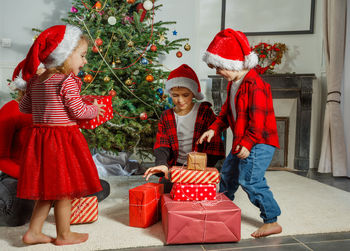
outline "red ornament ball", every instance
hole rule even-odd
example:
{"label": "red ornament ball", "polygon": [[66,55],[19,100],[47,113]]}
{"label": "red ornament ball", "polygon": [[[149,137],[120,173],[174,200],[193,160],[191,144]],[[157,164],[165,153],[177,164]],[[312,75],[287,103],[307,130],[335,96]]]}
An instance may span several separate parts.
{"label": "red ornament ball", "polygon": [[146,120],[148,117],[146,112],[142,112],[140,115],[140,119],[142,120]]}
{"label": "red ornament ball", "polygon": [[179,50],[176,54],[176,55],[178,58],[182,57],[182,52],[180,51]]}
{"label": "red ornament ball", "polygon": [[103,40],[101,38],[97,38],[95,41],[95,43],[97,46],[101,46],[103,44]]}
{"label": "red ornament ball", "polygon": [[146,76],[146,80],[147,82],[151,82],[155,79],[154,78],[153,76],[149,74],[149,75]]}
{"label": "red ornament ball", "polygon": [[87,74],[86,76],[85,74],[83,81],[84,79],[84,82],[88,83],[92,82],[93,78],[93,76],[89,74]]}
{"label": "red ornament ball", "polygon": [[97,46],[93,46],[92,50],[94,53],[98,53],[99,50]]}
{"label": "red ornament ball", "polygon": [[115,97],[117,95],[116,91],[112,89],[112,90],[109,91],[109,95],[112,97]]}
{"label": "red ornament ball", "polygon": [[154,52],[157,51],[157,46],[153,44],[150,48],[150,50]]}

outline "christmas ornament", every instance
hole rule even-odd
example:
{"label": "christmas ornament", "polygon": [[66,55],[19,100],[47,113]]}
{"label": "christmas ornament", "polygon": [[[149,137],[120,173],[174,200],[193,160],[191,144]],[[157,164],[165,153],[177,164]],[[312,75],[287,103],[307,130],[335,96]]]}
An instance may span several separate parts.
{"label": "christmas ornament", "polygon": [[117,64],[121,64],[121,62],[120,58],[117,58],[115,62]]}
{"label": "christmas ornament", "polygon": [[111,80],[109,76],[105,76],[103,80],[105,81],[103,82],[109,82]]}
{"label": "christmas ornament", "polygon": [[174,37],[175,36],[177,35],[177,31],[175,29],[173,32]]}
{"label": "christmas ornament", "polygon": [[147,10],[147,11],[152,9],[153,5],[153,4],[150,0],[146,0],[143,4],[144,9]]}
{"label": "christmas ornament", "polygon": [[102,6],[101,2],[97,1],[95,5],[92,7],[95,8],[96,10],[100,10],[102,7]]}
{"label": "christmas ornament", "polygon": [[115,25],[116,23],[116,18],[114,16],[110,16],[107,20],[110,25]]}
{"label": "christmas ornament", "polygon": [[103,40],[101,38],[97,38],[95,41],[95,43],[97,46],[101,46],[103,44]]}
{"label": "christmas ornament", "polygon": [[179,50],[176,54],[176,55],[178,58],[182,57],[182,52],[180,51]]}
{"label": "christmas ornament", "polygon": [[89,74],[88,74],[84,76],[84,82],[88,83],[92,82],[93,78],[93,76]]}
{"label": "christmas ornament", "polygon": [[146,79],[147,82],[151,82],[155,79],[154,78],[150,73],[149,75],[147,75],[145,79]]}
{"label": "christmas ornament", "polygon": [[78,11],[78,9],[74,6],[72,6],[70,11],[73,13],[77,13]]}
{"label": "christmas ornament", "polygon": [[138,75],[139,74],[139,70],[135,70],[133,73],[134,75]]}
{"label": "christmas ornament", "polygon": [[146,120],[147,118],[147,113],[146,112],[142,112],[140,115],[140,119],[142,120]]}
{"label": "christmas ornament", "polygon": [[113,61],[111,65],[113,69],[114,68],[116,67],[116,63]]}
{"label": "christmas ornament", "polygon": [[132,4],[134,4],[135,0],[127,0],[127,3]]}
{"label": "christmas ornament", "polygon": [[117,95],[116,91],[112,89],[112,90],[109,91],[109,95],[113,97],[115,97]]}
{"label": "christmas ornament", "polygon": [[189,51],[191,48],[190,44],[187,43],[184,45],[184,49],[187,51]]}
{"label": "christmas ornament", "polygon": [[76,76],[80,77],[83,77],[84,75],[84,71],[79,71],[78,75]]}
{"label": "christmas ornament", "polygon": [[157,51],[157,46],[153,44],[152,46],[151,44],[150,50],[154,52]]}
{"label": "christmas ornament", "polygon": [[92,50],[94,53],[98,53],[99,50],[97,46],[93,46]]}
{"label": "christmas ornament", "polygon": [[134,46],[134,42],[133,41],[129,41],[127,45],[129,46],[127,47],[133,47]]}
{"label": "christmas ornament", "polygon": [[162,96],[164,92],[165,91],[161,88],[159,88],[156,90],[159,95]]}
{"label": "christmas ornament", "polygon": [[148,60],[146,58],[142,58],[141,60],[141,64],[146,65],[148,64]]}
{"label": "christmas ornament", "polygon": [[145,8],[144,8],[142,3],[138,3],[136,9],[137,11],[140,15],[140,22],[144,22],[143,21],[146,15],[146,11],[147,12]]}
{"label": "christmas ornament", "polygon": [[125,82],[126,85],[131,86],[132,85],[132,81],[129,77]]}

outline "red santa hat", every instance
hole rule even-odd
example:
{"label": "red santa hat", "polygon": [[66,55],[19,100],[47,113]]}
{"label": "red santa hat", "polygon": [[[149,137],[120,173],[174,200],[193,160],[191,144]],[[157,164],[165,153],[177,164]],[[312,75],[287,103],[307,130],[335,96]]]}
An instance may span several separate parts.
{"label": "red santa hat", "polygon": [[53,67],[62,65],[77,46],[83,32],[78,27],[70,25],[57,25],[49,28],[44,31],[37,37],[24,60],[18,64],[14,71],[12,78],[12,83],[10,87],[25,90],[28,79],[29,81],[34,76],[38,68],[41,63],[48,69]]}
{"label": "red santa hat", "polygon": [[239,71],[245,69],[251,69],[255,67],[258,63],[258,58],[254,51],[252,51],[247,38],[242,32],[238,31],[229,28],[219,32],[214,38],[207,49],[203,56],[203,61],[216,67],[229,70],[235,70]]}
{"label": "red santa hat", "polygon": [[183,87],[187,88],[192,91],[192,92],[197,100],[201,100],[205,97],[201,91],[200,83],[196,74],[192,68],[185,64],[183,64],[177,68],[170,73],[167,80],[165,84],[165,90],[169,93],[170,90],[175,87]]}

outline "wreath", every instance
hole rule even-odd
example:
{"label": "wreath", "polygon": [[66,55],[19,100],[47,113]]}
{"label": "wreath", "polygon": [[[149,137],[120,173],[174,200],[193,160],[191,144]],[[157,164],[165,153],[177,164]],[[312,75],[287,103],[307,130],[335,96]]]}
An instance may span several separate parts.
{"label": "wreath", "polygon": [[269,73],[273,73],[273,72],[275,65],[277,65],[281,63],[282,58],[284,54],[287,50],[287,46],[283,43],[274,43],[273,45],[266,43],[262,42],[252,47],[252,49],[258,56],[258,64],[255,68],[259,74]]}

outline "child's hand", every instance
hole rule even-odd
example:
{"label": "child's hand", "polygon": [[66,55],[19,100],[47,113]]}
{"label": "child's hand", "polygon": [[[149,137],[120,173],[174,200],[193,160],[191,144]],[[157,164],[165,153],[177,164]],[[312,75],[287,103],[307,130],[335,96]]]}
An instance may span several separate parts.
{"label": "child's hand", "polygon": [[103,116],[105,112],[105,110],[101,108],[106,106],[104,105],[106,104],[99,104],[97,101],[97,99],[94,99],[93,105],[95,105],[98,109],[98,114],[97,119],[99,122],[99,117],[100,115]]}
{"label": "child's hand", "polygon": [[212,137],[215,135],[215,131],[211,129],[203,133],[201,137],[197,140],[196,144],[202,144],[204,140],[207,140],[205,141],[210,142]]}
{"label": "child's hand", "polygon": [[146,177],[146,181],[148,180],[150,176],[154,174],[163,172],[165,176],[166,179],[169,179],[168,174],[168,167],[164,165],[162,165],[153,167],[147,169],[143,176],[144,177]]}
{"label": "child's hand", "polygon": [[242,147],[239,145],[237,145],[235,151],[237,151],[241,148],[240,152],[237,155],[238,158],[243,159],[247,158],[250,154],[250,152],[246,147],[242,146]]}

